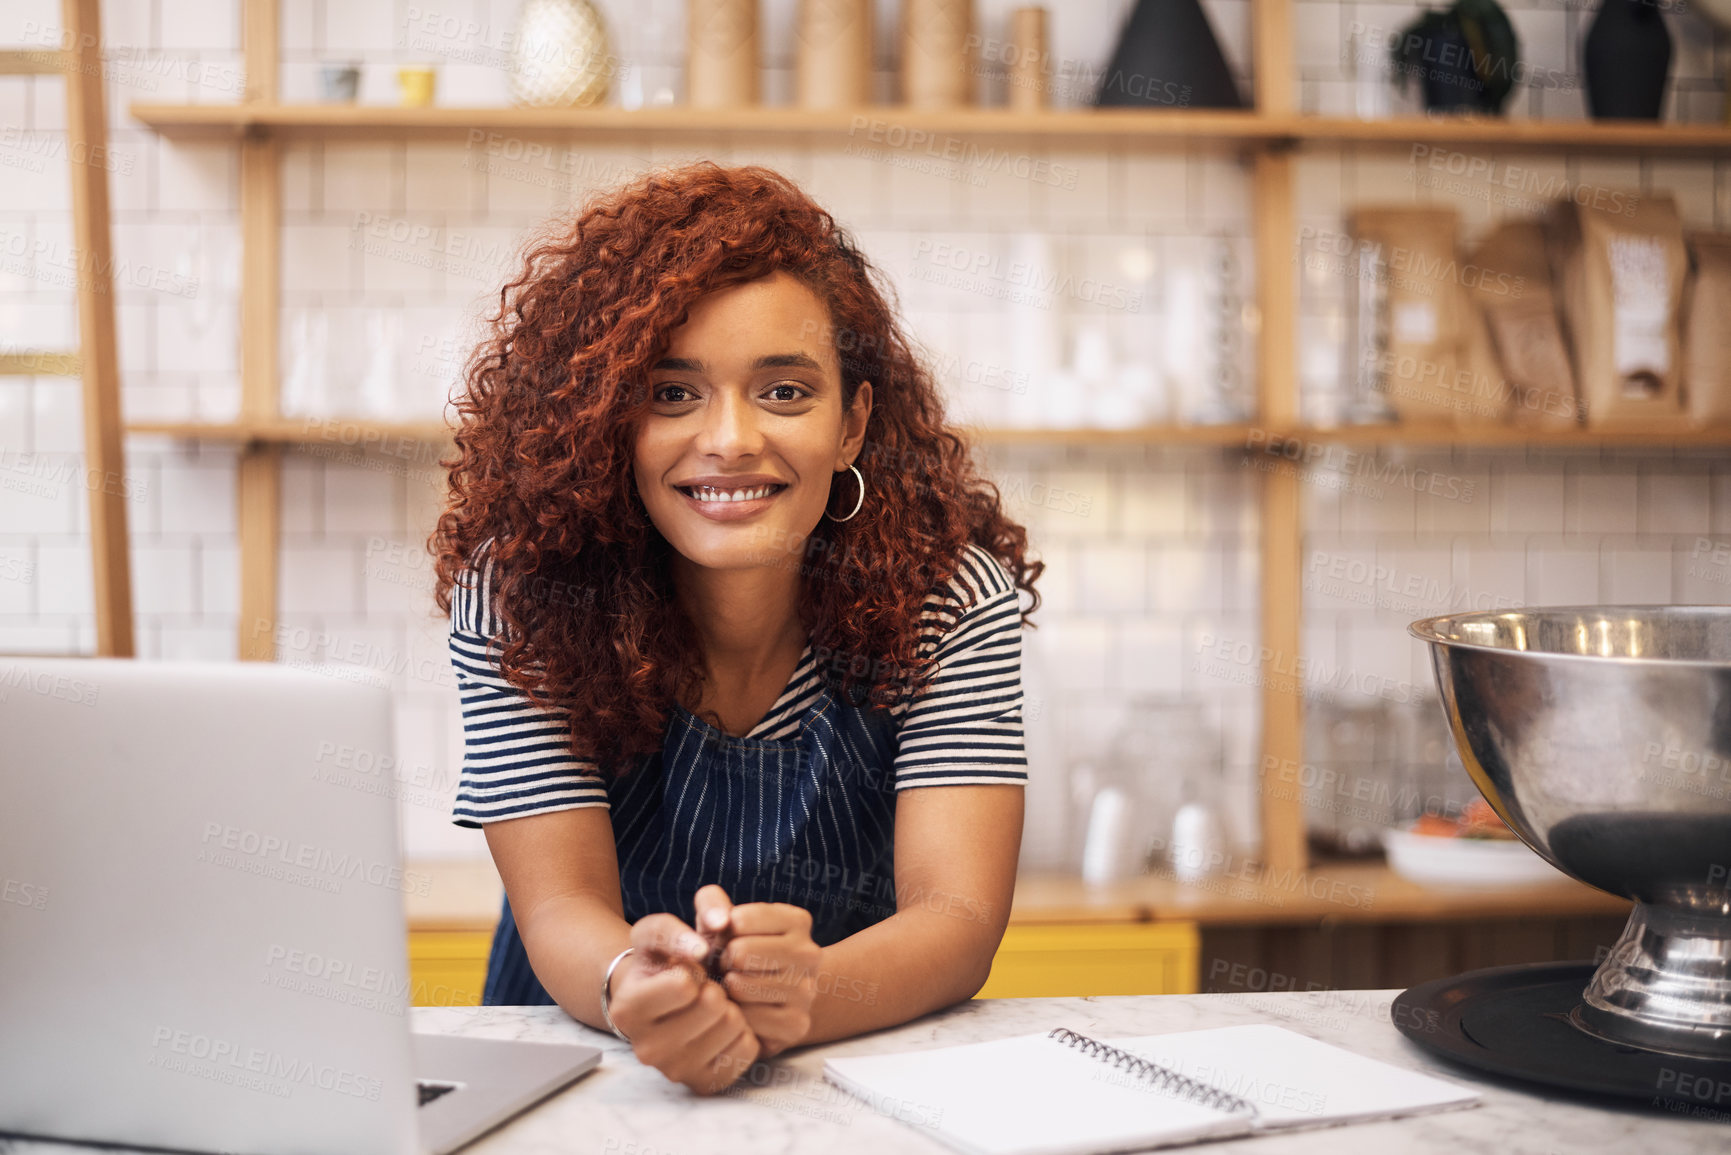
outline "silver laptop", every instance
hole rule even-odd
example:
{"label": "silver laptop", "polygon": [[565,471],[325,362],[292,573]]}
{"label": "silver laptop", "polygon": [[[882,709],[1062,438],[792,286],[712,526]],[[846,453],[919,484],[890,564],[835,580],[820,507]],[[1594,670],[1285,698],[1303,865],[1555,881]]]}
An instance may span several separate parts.
{"label": "silver laptop", "polygon": [[451,1151],[582,1076],[601,1058],[596,1047],[441,1037],[410,1032],[404,891],[426,883],[401,867],[392,792],[355,789],[335,767],[392,766],[392,712],[386,690],[306,670],[251,663],[171,663],[73,659],[0,659],[0,1132],[208,1152],[386,1155]]}

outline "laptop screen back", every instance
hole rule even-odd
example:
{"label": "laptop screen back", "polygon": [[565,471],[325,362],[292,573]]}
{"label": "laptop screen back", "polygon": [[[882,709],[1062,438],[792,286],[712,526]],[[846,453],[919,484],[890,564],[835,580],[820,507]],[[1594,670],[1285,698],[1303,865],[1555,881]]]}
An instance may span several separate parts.
{"label": "laptop screen back", "polygon": [[421,882],[400,867],[393,795],[354,789],[335,765],[391,764],[392,714],[386,690],[304,670],[252,663],[173,663],[68,659],[0,659],[0,1130],[208,1151],[408,1154],[416,1144],[403,895]]}

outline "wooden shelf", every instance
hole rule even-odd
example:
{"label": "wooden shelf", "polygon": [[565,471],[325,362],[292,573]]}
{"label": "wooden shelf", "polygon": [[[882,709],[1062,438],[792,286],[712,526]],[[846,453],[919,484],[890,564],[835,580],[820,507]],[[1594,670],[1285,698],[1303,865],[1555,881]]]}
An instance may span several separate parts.
{"label": "wooden shelf", "polygon": [[1560,876],[1556,883],[1495,888],[1425,886],[1403,879],[1379,860],[1363,862],[1314,862],[1305,870],[1279,871],[1244,863],[1239,877],[1217,877],[1195,886],[1152,875],[1104,886],[1090,886],[1078,878],[1052,875],[1024,875],[1017,880],[1011,923],[1085,923],[1133,921],[1191,921],[1203,926],[1257,926],[1315,924],[1319,922],[1374,923],[1625,914],[1631,903]]}
{"label": "wooden shelf", "polygon": [[[362,448],[397,441],[449,441],[452,431],[439,421],[384,422],[361,418],[285,418],[223,422],[143,421],[128,423],[128,434],[159,435],[191,440],[293,445],[302,444],[336,444]],[[1216,426],[1156,426],[1125,429],[1010,429],[972,428],[968,432],[981,442],[1012,444],[1157,444],[1219,446],[1251,445],[1258,432],[1250,425],[1220,425]]]}
{"label": "wooden shelf", "polygon": [[[1280,427],[1236,424],[1211,426],[1160,425],[1120,429],[1065,428],[1037,429],[972,427],[967,431],[976,440],[985,444],[1095,446],[1190,446],[1255,449],[1284,439],[1376,447],[1436,447],[1489,448],[1530,446],[1568,448],[1628,448],[1731,447],[1731,425],[1665,430],[1572,429],[1525,429],[1506,426],[1389,425],[1318,428],[1302,426]],[[359,449],[380,448],[404,441],[449,442],[452,431],[439,421],[383,422],[360,418],[331,417],[215,422],[130,422],[128,434],[167,436],[187,440],[290,445],[335,445]]]}
{"label": "wooden shelf", "polygon": [[672,107],[629,110],[613,107],[559,109],[498,106],[409,108],[385,105],[255,104],[133,104],[129,111],[135,119],[169,138],[229,139],[260,132],[287,138],[467,137],[474,131],[512,135],[643,135],[707,137],[719,132],[752,136],[831,136],[968,164],[967,154],[950,155],[938,137],[1039,137],[1064,144],[1121,141],[1190,143],[1222,147],[1356,146],[1406,148],[1416,143],[1533,152],[1731,154],[1731,125],[1623,121],[1514,120],[1474,117],[1416,117],[1370,120],[1203,109],[1063,109],[1026,113],[998,107],[932,110],[877,105],[854,110],[806,110],[784,106],[730,110]]}
{"label": "wooden shelf", "polygon": [[1252,444],[1259,433],[1258,427],[1247,424],[1221,425],[1161,425],[1124,428],[1016,428],[970,427],[966,432],[978,442],[995,444],[1074,445],[1078,446],[1147,445],[1242,447]]}
{"label": "wooden shelf", "polygon": [[125,431],[130,434],[167,436],[185,440],[291,445],[331,445],[360,449],[383,447],[402,441],[449,441],[451,432],[442,422],[383,422],[362,418],[286,418],[243,420],[227,422],[129,422]]}
{"label": "wooden shelf", "polygon": [[475,131],[515,135],[642,135],[712,137],[717,133],[752,136],[831,136],[857,140],[861,145],[912,151],[939,161],[967,161],[966,157],[945,154],[942,141],[919,137],[910,145],[909,134],[927,133],[934,137],[1033,137],[1094,144],[1111,139],[1166,139],[1230,145],[1267,142],[1277,136],[1269,120],[1246,111],[1195,109],[1053,110],[1030,114],[1003,108],[924,110],[877,105],[853,110],[813,110],[768,106],[743,109],[647,108],[524,108],[505,106],[406,108],[386,105],[252,104],[193,105],[136,103],[129,108],[134,119],[171,138],[232,138],[254,131],[289,138],[466,137]]}
{"label": "wooden shelf", "polygon": [[1731,151],[1731,126],[1717,123],[1688,124],[1645,121],[1534,120],[1464,117],[1409,117],[1380,120],[1304,116],[1293,121],[1292,139],[1301,144],[1409,147],[1414,144],[1446,145],[1499,151],[1609,153],[1725,154]]}
{"label": "wooden shelf", "polygon": [[969,431],[979,442],[1015,444],[1110,445],[1118,444],[1219,446],[1227,448],[1262,449],[1275,442],[1291,440],[1379,447],[1444,447],[1477,448],[1525,447],[1592,448],[1617,447],[1665,449],[1679,447],[1731,447],[1731,425],[1643,429],[1531,429],[1498,425],[1464,426],[1410,423],[1366,426],[1317,427],[1246,424],[1207,426],[1150,426],[1125,429],[1061,428],[1047,429],[1009,429],[975,428]]}
{"label": "wooden shelf", "polygon": [[1538,429],[1501,425],[1454,426],[1456,425],[1406,423],[1381,425],[1294,428],[1277,434],[1305,440],[1377,447],[1418,446],[1439,446],[1469,448],[1521,447],[1598,448],[1609,447],[1654,448],[1731,446],[1731,425],[1642,429],[1584,428]]}

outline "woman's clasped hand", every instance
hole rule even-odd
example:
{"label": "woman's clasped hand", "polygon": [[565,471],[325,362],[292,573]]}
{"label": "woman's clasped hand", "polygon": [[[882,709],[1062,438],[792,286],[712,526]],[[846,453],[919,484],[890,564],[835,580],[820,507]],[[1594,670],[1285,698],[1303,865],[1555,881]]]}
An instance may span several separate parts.
{"label": "woman's clasped hand", "polygon": [[631,944],[636,949],[612,978],[611,1017],[629,1038],[638,1060],[702,1095],[731,1086],[758,1058],[767,1058],[801,1042],[809,1032],[822,949],[811,939],[811,914],[799,906],[777,903],[734,904],[722,887],[711,884],[695,893],[695,928],[670,913],[649,914],[632,925]]}

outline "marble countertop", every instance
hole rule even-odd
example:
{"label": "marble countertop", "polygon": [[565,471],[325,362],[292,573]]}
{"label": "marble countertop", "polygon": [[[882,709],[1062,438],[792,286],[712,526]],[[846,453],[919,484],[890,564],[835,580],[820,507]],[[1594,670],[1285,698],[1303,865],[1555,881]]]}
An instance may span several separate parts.
{"label": "marble countertop", "polygon": [[[973,1000],[900,1027],[794,1053],[753,1069],[764,1076],[763,1085],[740,1084],[718,1097],[700,1099],[637,1062],[626,1044],[574,1021],[556,1007],[414,1008],[413,1029],[479,1037],[591,1043],[606,1051],[600,1069],[465,1149],[463,1155],[552,1155],[565,1152],[622,1155],[698,1155],[745,1152],[761,1155],[951,1151],[924,1133],[876,1112],[822,1080],[825,1056],[874,1053],[983,1041],[1064,1026],[1103,1039],[1257,1022],[1276,1023],[1367,1056],[1478,1088],[1485,1096],[1478,1107],[1418,1117],[1217,1142],[1196,1148],[1211,1155],[1375,1152],[1519,1155],[1572,1155],[1594,1151],[1677,1153],[1731,1152],[1731,1124],[1672,1116],[1643,1107],[1603,1106],[1502,1084],[1435,1059],[1399,1034],[1388,1012],[1398,990],[1287,993]],[[55,1155],[92,1149],[56,1143],[0,1140],[0,1155]]]}

